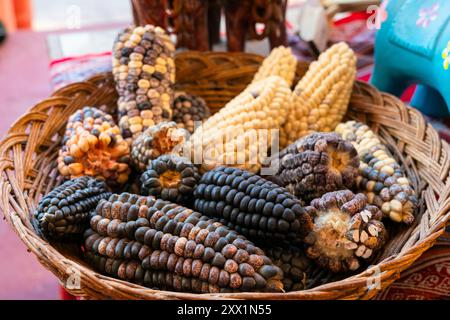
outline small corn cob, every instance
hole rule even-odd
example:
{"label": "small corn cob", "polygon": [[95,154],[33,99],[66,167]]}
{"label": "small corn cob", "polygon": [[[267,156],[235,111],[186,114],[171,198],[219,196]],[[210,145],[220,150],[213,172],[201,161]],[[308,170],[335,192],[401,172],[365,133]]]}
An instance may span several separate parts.
{"label": "small corn cob", "polygon": [[[186,281],[191,281],[191,286],[183,287],[182,291],[205,292],[227,292],[231,290],[244,291],[282,291],[282,271],[271,263],[270,259],[264,255],[263,251],[241,236],[219,223],[191,210],[169,202],[153,198],[127,194],[111,195],[110,200],[100,202],[91,218],[91,228],[85,232],[85,250],[88,255],[100,256],[122,262],[133,263],[135,267],[150,271],[150,275],[163,274],[167,277],[184,277]],[[162,281],[158,283],[152,282],[150,286],[181,290],[170,281]],[[209,285],[201,289],[192,285],[194,280],[206,283]],[[131,273],[126,280],[137,281],[142,278]]]}
{"label": "small corn cob", "polygon": [[344,140],[335,133],[314,133],[298,140],[273,157],[278,166],[278,171],[272,178],[272,180],[296,196],[306,201],[310,201],[315,198],[321,197],[325,193],[341,189],[345,189],[352,188],[358,175],[359,161],[358,153],[351,143]]}
{"label": "small corn cob", "polygon": [[118,103],[119,115],[119,124],[122,134],[129,144],[146,129],[164,121],[170,120],[172,116],[173,86],[175,81],[174,46],[169,37],[163,29],[149,25],[144,27],[128,28],[119,34],[114,45],[113,72],[119,97]]}
{"label": "small corn cob", "polygon": [[312,263],[306,256],[302,250],[296,247],[291,246],[286,248],[270,246],[262,248],[266,254],[272,261],[274,264],[282,269],[284,276],[283,280],[282,280],[285,291],[297,291],[305,289],[307,280],[307,270],[312,267]]}
{"label": "small corn cob", "polygon": [[415,220],[415,215],[418,201],[415,193],[410,181],[406,176],[399,163],[392,157],[387,149],[381,142],[374,132],[367,125],[354,121],[348,121],[337,126],[336,131],[346,140],[351,141],[357,150],[361,161],[359,171],[359,176],[357,180],[357,188],[367,196],[370,203],[380,207],[384,215],[394,221],[410,224]]}
{"label": "small corn cob", "polygon": [[105,179],[108,185],[114,186],[123,184],[126,182],[131,171],[129,167],[130,158],[129,155],[129,146],[120,134],[120,129],[113,121],[111,115],[106,114],[98,109],[91,107],[85,107],[75,113],[69,118],[65,134],[63,140],[63,146],[59,152],[58,163],[58,168],[61,175],[73,178],[84,176],[91,176]]}
{"label": "small corn cob", "polygon": [[185,129],[179,128],[175,122],[161,122],[159,124],[147,129],[134,141],[131,150],[131,158],[136,169],[141,172],[145,170],[151,163],[151,161],[162,155],[174,153],[177,154],[180,152],[177,147],[181,148],[182,144],[188,139],[189,134]]}
{"label": "small corn cob", "polygon": [[209,109],[206,104],[205,100],[200,97],[188,94],[184,92],[176,92],[173,104],[173,121],[176,122],[179,127],[188,130],[192,134],[195,129],[196,122],[200,123],[208,118],[211,114]]}
{"label": "small corn cob", "polygon": [[300,138],[312,132],[330,132],[340,123],[347,110],[355,78],[356,70],[356,58],[354,52],[343,42],[333,46],[319,56],[319,59],[311,64],[308,71],[302,79],[297,84],[291,96],[290,107],[286,122],[283,127],[280,133],[280,147],[283,148]]}
{"label": "small corn cob", "polygon": [[312,201],[311,206],[304,209],[314,218],[314,230],[306,237],[305,241],[308,245],[306,252],[309,258],[314,259],[320,267],[328,269],[333,272],[341,272],[357,270],[362,262],[370,259],[385,243],[387,239],[387,233],[382,221],[382,213],[376,206],[368,205],[366,196],[362,194],[353,194],[349,189],[328,193],[319,198]]}
{"label": "small corn cob", "polygon": [[304,212],[301,202],[285,189],[259,176],[237,168],[225,167],[219,167],[203,175],[194,193],[195,202],[194,209],[207,216],[218,218],[220,222],[237,231],[256,243],[265,244],[276,242],[284,245],[288,243],[301,241],[312,229],[311,217]]}
{"label": "small corn cob", "polygon": [[145,172],[141,175],[141,194],[146,195],[151,195],[161,199],[183,204],[189,203],[193,196],[193,192],[198,183],[201,178],[196,167],[186,158],[181,157],[174,155],[163,155],[151,161],[151,163]]}
{"label": "small corn cob", "polygon": [[[276,75],[250,85],[250,86],[218,112],[212,116],[197,129],[191,137],[187,145],[190,155],[183,155],[190,158],[194,164],[201,163],[201,172],[205,172],[224,164],[248,170],[256,173],[267,158],[267,151],[276,137],[271,129],[278,130],[285,119],[290,90],[285,81]],[[198,160],[197,155],[203,156]]]}
{"label": "small corn cob", "polygon": [[295,75],[297,64],[297,59],[293,54],[291,48],[282,46],[273,49],[267,58],[266,57],[254,77],[253,82],[257,82],[266,78],[270,76],[279,76],[284,79],[289,87],[291,87],[293,83]]}
{"label": "small corn cob", "polygon": [[83,177],[70,180],[55,188],[40,201],[34,216],[36,224],[36,231],[51,239],[66,239],[75,238],[82,235],[85,230],[89,227],[89,221],[88,216],[90,211],[96,208],[98,202],[109,197],[110,193],[106,191],[106,187],[104,182],[90,177]]}

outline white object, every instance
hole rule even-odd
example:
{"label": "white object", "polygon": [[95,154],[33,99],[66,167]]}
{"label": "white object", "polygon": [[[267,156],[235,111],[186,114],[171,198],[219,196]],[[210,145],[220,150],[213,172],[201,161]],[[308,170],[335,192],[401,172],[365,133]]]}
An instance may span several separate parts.
{"label": "white object", "polygon": [[319,0],[308,0],[302,7],[299,16],[299,35],[303,40],[308,42],[312,42],[317,49],[321,52],[327,48],[327,44],[329,37],[329,29],[327,16],[326,12],[324,8]]}

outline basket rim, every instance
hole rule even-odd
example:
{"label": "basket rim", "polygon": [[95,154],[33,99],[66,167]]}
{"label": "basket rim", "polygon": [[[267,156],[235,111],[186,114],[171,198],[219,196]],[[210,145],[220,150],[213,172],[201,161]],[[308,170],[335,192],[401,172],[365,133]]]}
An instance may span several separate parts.
{"label": "basket rim", "polygon": [[[283,293],[233,293],[199,294],[150,289],[145,287],[103,275],[77,261],[66,257],[49,243],[37,235],[31,225],[26,219],[27,212],[21,212],[11,193],[11,175],[8,175],[7,169],[14,170],[14,162],[5,155],[7,149],[17,135],[14,129],[26,120],[26,116],[33,115],[38,117],[44,113],[39,108],[50,99],[56,101],[69,99],[60,93],[66,91],[70,91],[79,87],[84,88],[94,86],[99,81],[111,77],[111,73],[102,73],[95,76],[85,81],[71,84],[56,91],[48,98],[31,108],[14,122],[0,143],[0,206],[6,219],[16,233],[43,266],[57,276],[63,286],[70,292],[79,296],[87,296],[92,288],[83,287],[79,289],[68,288],[61,280],[61,276],[52,265],[56,264],[80,271],[81,280],[85,279],[102,282],[105,293],[99,293],[103,295],[114,289],[108,283],[113,283],[124,291],[117,294],[126,299],[140,297],[149,298],[149,294],[156,299],[160,297],[167,299],[279,299],[283,300],[294,299],[327,299],[335,297],[341,298],[339,292],[343,290],[347,292],[346,298],[369,298],[380,292],[377,288],[375,292],[368,288],[369,282],[373,280],[373,276],[378,271],[383,290],[400,277],[400,273],[406,269],[415,261],[444,233],[446,224],[450,217],[450,198],[438,209],[441,211],[440,218],[423,238],[406,250],[382,260],[378,264],[342,280],[321,285],[307,290]],[[424,122],[428,130],[437,135],[437,131],[428,124],[419,111],[406,105],[396,97],[386,93],[380,93],[383,97],[387,97],[404,106],[408,112],[412,112],[418,117],[420,122]],[[220,52],[190,52],[177,53],[178,56],[200,54],[204,56],[220,56]],[[255,54],[239,53],[226,53],[226,55],[256,57],[263,58]],[[440,140],[444,152],[450,155],[450,149],[446,141]],[[370,84],[357,81],[357,86],[369,88],[379,91]],[[394,269],[390,267],[394,265],[401,266]],[[298,64],[308,64],[299,60]],[[49,256],[53,257],[52,261],[48,261]],[[450,163],[450,158],[445,160]]]}

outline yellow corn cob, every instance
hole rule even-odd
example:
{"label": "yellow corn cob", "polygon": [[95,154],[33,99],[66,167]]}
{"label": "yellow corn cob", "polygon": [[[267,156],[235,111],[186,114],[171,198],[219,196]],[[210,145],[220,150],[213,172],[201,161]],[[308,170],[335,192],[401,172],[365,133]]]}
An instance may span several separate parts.
{"label": "yellow corn cob", "polygon": [[207,171],[224,164],[245,169],[252,172],[258,172],[267,154],[260,154],[265,151],[264,147],[270,148],[275,137],[271,129],[278,130],[285,119],[287,112],[287,104],[291,91],[283,78],[276,76],[272,76],[252,84],[217,113],[211,117],[197,129],[186,144],[189,155],[184,155],[191,158],[193,163],[201,165],[201,171]]}
{"label": "yellow corn cob", "polygon": [[297,59],[293,54],[291,48],[282,46],[279,46],[271,51],[270,55],[266,57],[255,76],[254,77],[253,82],[257,82],[261,80],[270,76],[275,75],[279,76],[285,80],[289,87],[291,87],[293,83],[295,75],[297,63]]}
{"label": "yellow corn cob", "polygon": [[311,64],[308,71],[302,79],[297,84],[292,94],[290,102],[290,108],[287,119],[280,133],[280,146],[283,148],[300,138],[314,131],[325,132],[333,131],[337,124],[341,121],[347,110],[355,78],[356,70],[356,58],[354,52],[343,42],[333,46],[319,56],[319,59]]}
{"label": "yellow corn cob", "polygon": [[353,121],[348,121],[337,126],[335,131],[345,139],[352,142],[358,152],[360,159],[359,177],[357,179],[357,188],[368,196],[369,203],[374,204],[380,208],[384,215],[397,222],[403,222],[410,225],[414,220],[414,216],[417,205],[417,198],[409,180],[406,176],[404,171],[375,134],[367,125]]}

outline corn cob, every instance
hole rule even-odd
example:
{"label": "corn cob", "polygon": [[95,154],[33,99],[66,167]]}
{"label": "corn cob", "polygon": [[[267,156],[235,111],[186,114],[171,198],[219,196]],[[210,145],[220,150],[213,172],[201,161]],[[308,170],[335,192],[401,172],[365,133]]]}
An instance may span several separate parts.
{"label": "corn cob", "polygon": [[218,218],[220,222],[237,231],[256,243],[265,244],[276,242],[284,245],[288,243],[301,241],[312,229],[312,222],[309,215],[305,214],[301,202],[283,188],[259,176],[237,168],[219,167],[203,175],[203,176],[194,192],[194,209],[207,216]]}
{"label": "corn cob", "polygon": [[262,248],[266,254],[272,261],[274,264],[282,269],[284,276],[283,280],[282,280],[285,291],[297,291],[305,289],[307,280],[307,271],[312,267],[312,263],[306,256],[302,250],[297,247],[289,246],[291,247],[286,248],[270,246]]}
{"label": "corn cob", "polygon": [[332,132],[337,125],[341,121],[347,110],[355,78],[356,70],[356,58],[354,52],[343,42],[333,46],[320,55],[319,59],[311,64],[306,74],[297,84],[291,96],[290,103],[290,109],[288,113],[287,120],[280,133],[280,147],[283,148],[292,143],[296,140],[312,132]]}
{"label": "corn cob", "polygon": [[83,109],[76,112],[69,118],[65,134],[63,140],[63,147],[59,150],[58,164],[58,168],[61,175],[76,178],[86,175],[105,179],[108,185],[114,186],[123,184],[126,182],[131,171],[129,167],[129,147],[120,134],[120,129],[113,121],[111,116],[106,114],[98,109],[91,107],[84,107]]}
{"label": "corn cob", "polygon": [[95,208],[100,200],[108,198],[111,194],[106,191],[106,187],[104,182],[90,177],[82,177],[76,179],[70,180],[55,188],[40,201],[34,214],[36,231],[41,234],[51,239],[66,239],[75,238],[81,235],[89,226],[89,220],[88,218],[89,212]]}
{"label": "corn cob", "polygon": [[314,230],[306,237],[305,241],[308,245],[306,252],[309,258],[314,259],[320,267],[328,269],[333,272],[341,272],[357,270],[362,262],[370,259],[383,246],[387,239],[387,233],[382,221],[382,213],[376,206],[368,205],[366,196],[362,194],[353,194],[349,189],[328,193],[319,198],[312,201],[311,206],[304,209],[314,218]]}
{"label": "corn cob", "polygon": [[193,191],[200,179],[197,168],[187,158],[183,158],[175,155],[163,155],[152,161],[148,168],[141,176],[141,194],[146,195],[151,195],[161,199],[183,204],[188,203],[193,196]]}
{"label": "corn cob", "polygon": [[[211,284],[207,281],[203,281],[192,277],[188,277],[171,272],[149,270],[143,269],[141,261],[132,260],[109,258],[89,252],[85,254],[87,262],[100,272],[107,274],[119,279],[124,280],[146,286],[154,289],[198,293],[204,293],[233,292],[234,290],[222,288],[215,284]],[[225,282],[223,274],[219,274],[221,283]]]}
{"label": "corn cob", "polygon": [[157,125],[147,129],[134,141],[131,150],[131,157],[134,166],[138,171],[142,172],[150,165],[152,160],[157,158],[161,155],[173,153],[177,154],[181,151],[176,149],[181,147],[188,138],[189,134],[185,129],[178,128],[176,122],[162,122]]}
{"label": "corn cob", "polygon": [[[257,172],[267,157],[267,150],[275,140],[276,136],[272,131],[277,130],[285,120],[288,98],[290,94],[290,90],[283,78],[272,76],[251,85],[238,96],[231,101],[217,113],[212,116],[197,129],[191,137],[187,145],[190,155],[183,155],[191,158],[192,162],[196,164],[201,163],[201,172],[205,172],[223,164]],[[196,158],[199,153],[203,159]]]}
{"label": "corn cob", "polygon": [[273,157],[278,168],[278,172],[273,176],[271,180],[284,187],[290,192],[296,196],[306,201],[310,201],[315,198],[321,197],[325,193],[341,189],[352,188],[358,175],[359,160],[358,153],[351,143],[344,140],[335,133],[314,133],[298,140]]}
{"label": "corn cob", "polygon": [[170,120],[172,116],[173,86],[175,81],[174,46],[169,37],[163,29],[149,25],[144,27],[128,28],[119,34],[114,45],[113,73],[119,98],[118,102],[119,116],[119,124],[123,136],[129,144],[146,129],[163,121]]}
{"label": "corn cob", "polygon": [[415,214],[418,201],[410,181],[406,176],[399,163],[392,157],[387,149],[372,130],[368,126],[358,122],[351,121],[339,125],[336,129],[337,133],[341,134],[344,139],[351,141],[357,150],[361,161],[359,169],[359,176],[357,180],[357,188],[367,196],[370,203],[380,207],[384,215],[394,221],[410,224],[415,220]]}
{"label": "corn cob", "polygon": [[[184,277],[186,281],[191,281],[191,285],[181,289],[170,281],[152,282],[150,286],[154,286],[178,290],[200,292],[227,292],[231,290],[244,291],[282,291],[282,271],[271,263],[270,259],[264,255],[263,251],[241,236],[219,223],[191,210],[169,202],[153,198],[127,194],[111,195],[110,200],[100,202],[91,218],[91,228],[85,232],[85,252],[89,254],[103,257],[133,264],[137,269],[139,265],[143,270],[149,270],[149,276]],[[126,280],[137,280],[142,279],[131,273]],[[209,285],[199,289],[197,282],[203,282]]]}
{"label": "corn cob", "polygon": [[291,87],[293,83],[295,75],[297,64],[297,59],[293,54],[291,48],[282,46],[273,49],[267,58],[266,57],[254,77],[253,82],[257,82],[271,76],[278,76],[284,79],[289,87]]}
{"label": "corn cob", "polygon": [[188,94],[184,92],[176,92],[173,104],[173,121],[177,123],[178,127],[183,128],[187,130],[192,134],[194,132],[196,123],[200,124],[210,116],[210,111],[204,100],[200,97]]}

